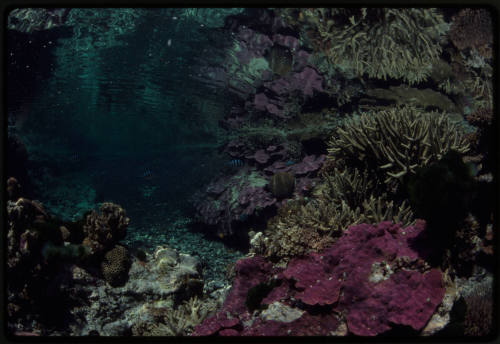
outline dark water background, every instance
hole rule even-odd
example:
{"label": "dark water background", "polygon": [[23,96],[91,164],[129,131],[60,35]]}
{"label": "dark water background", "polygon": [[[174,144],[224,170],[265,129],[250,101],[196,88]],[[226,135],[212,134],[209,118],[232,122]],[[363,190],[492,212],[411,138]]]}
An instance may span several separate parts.
{"label": "dark water background", "polygon": [[[9,132],[18,134],[27,147],[29,158],[29,172],[35,182],[36,196],[53,214],[66,219],[75,219],[100,202],[111,201],[121,205],[131,219],[126,242],[132,245],[150,248],[166,241],[186,252],[201,252],[199,247],[207,247],[202,236],[187,233],[186,227],[189,222],[190,197],[224,167],[225,158],[217,150],[224,138],[218,127],[218,121],[231,109],[231,98],[226,89],[213,83],[200,72],[207,66],[222,64],[225,51],[231,44],[231,34],[223,29],[224,13],[206,14],[203,9],[72,9],[67,21],[69,26],[28,34],[9,31],[8,50],[8,94]],[[226,252],[223,246],[217,247]]]}

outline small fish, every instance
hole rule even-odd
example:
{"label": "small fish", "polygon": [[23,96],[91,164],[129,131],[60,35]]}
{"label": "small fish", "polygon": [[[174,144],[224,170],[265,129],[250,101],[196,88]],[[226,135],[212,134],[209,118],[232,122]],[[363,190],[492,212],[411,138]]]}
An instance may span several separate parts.
{"label": "small fish", "polygon": [[148,168],[147,167],[143,173],[143,178],[147,179],[151,179],[153,176],[152,171]]}
{"label": "small fish", "polygon": [[232,167],[240,167],[244,165],[244,162],[240,159],[233,159],[226,164]]}
{"label": "small fish", "polygon": [[170,48],[172,41],[171,39],[168,39],[167,43],[167,47],[168,45]]}
{"label": "small fish", "polygon": [[291,160],[287,161],[285,164],[286,166],[290,166],[294,164],[295,164],[295,162]]}

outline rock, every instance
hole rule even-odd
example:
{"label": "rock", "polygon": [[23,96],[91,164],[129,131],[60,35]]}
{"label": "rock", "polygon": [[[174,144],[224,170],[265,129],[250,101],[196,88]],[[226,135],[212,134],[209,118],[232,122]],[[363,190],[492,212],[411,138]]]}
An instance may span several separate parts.
{"label": "rock", "polygon": [[305,312],[295,308],[292,308],[286,305],[276,301],[269,305],[267,309],[263,311],[260,315],[262,319],[266,321],[270,320],[288,323],[299,319]]}

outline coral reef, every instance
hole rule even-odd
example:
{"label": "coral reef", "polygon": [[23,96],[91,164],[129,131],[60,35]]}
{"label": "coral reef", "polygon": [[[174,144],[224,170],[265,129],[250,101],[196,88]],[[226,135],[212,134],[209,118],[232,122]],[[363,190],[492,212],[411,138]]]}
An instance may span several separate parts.
{"label": "coral reef", "polygon": [[449,27],[436,9],[416,9],[366,8],[355,9],[345,8],[317,8],[313,9],[281,9],[282,16],[290,23],[299,25],[315,48],[325,53],[331,63],[341,69],[348,70],[355,75],[366,74],[370,77],[385,79],[389,77],[403,79],[411,84],[419,82],[426,79],[430,72],[433,62],[438,59],[441,52],[441,43]]}
{"label": "coral reef", "polygon": [[21,186],[15,177],[10,177],[7,181],[7,190],[8,200],[15,201],[19,200],[20,194]]}
{"label": "coral reef", "polygon": [[465,298],[466,308],[464,323],[465,328],[464,333],[467,336],[487,336],[492,334],[493,324],[493,294],[491,285],[485,284],[481,284],[473,289]]}
{"label": "coral reef", "polygon": [[189,335],[195,326],[202,322],[207,316],[214,312],[217,304],[208,300],[201,301],[196,295],[184,302],[173,310],[166,307],[160,308],[154,308],[149,311],[157,318],[157,322],[151,323],[146,323],[140,322],[132,326],[132,334],[136,336],[182,336]]}
{"label": "coral reef", "polygon": [[[197,295],[201,297],[203,285],[200,262],[194,257],[180,253],[168,247],[157,247],[153,254],[146,253],[147,261],[140,261],[136,259],[131,262],[128,278],[120,288],[111,286],[104,280],[93,274],[88,270],[73,264],[66,264],[58,272],[56,277],[59,281],[57,288],[67,299],[68,317],[69,327],[65,330],[68,335],[86,335],[93,331],[105,336],[130,335],[166,335],[166,331],[156,333],[153,328],[160,323],[166,327],[165,318],[167,318],[172,329],[178,328],[177,334],[193,326],[215,307],[217,299],[192,299]],[[117,246],[121,253],[116,255],[124,258],[124,249]]]}
{"label": "coral reef", "polygon": [[406,85],[402,85],[398,86],[390,86],[389,89],[375,88],[366,90],[366,94],[371,97],[385,101],[394,102],[397,106],[406,105],[412,105],[423,109],[430,108],[436,108],[442,111],[450,113],[457,113],[459,110],[452,100],[445,95],[441,93],[428,88],[424,89],[413,88]]}
{"label": "coral reef", "polygon": [[460,154],[454,151],[449,151],[439,160],[417,169],[414,175],[410,177],[407,185],[410,202],[417,216],[426,220],[432,229],[436,228],[436,235],[442,239],[447,239],[457,227],[459,222],[465,218],[473,200],[476,192],[477,186],[468,166],[462,160]]}
{"label": "coral reef", "polygon": [[100,204],[99,213],[92,209],[85,217],[83,227],[84,232],[86,236],[83,243],[91,249],[92,253],[98,255],[114,246],[117,242],[125,237],[129,219],[126,215],[125,211],[119,206],[112,203],[107,202]]}
{"label": "coral reef", "polygon": [[115,287],[124,285],[128,277],[128,271],[130,267],[130,259],[128,251],[124,246],[117,245],[105,254],[103,262],[101,264],[101,268],[104,278],[111,286]]}
{"label": "coral reef", "polygon": [[360,161],[367,160],[374,164],[377,169],[384,170],[386,176],[385,183],[400,179],[408,173],[415,173],[417,167],[424,166],[431,162],[439,160],[446,152],[453,150],[462,154],[469,150],[469,146],[463,134],[458,125],[445,116],[434,112],[423,112],[413,107],[406,106],[393,108],[371,114],[365,112],[358,118],[352,118],[346,121],[343,126],[338,128],[335,135],[329,142],[329,157],[335,159],[352,159]]}
{"label": "coral reef", "polygon": [[37,31],[47,30],[58,27],[65,24],[66,19],[70,9],[64,8],[53,8],[49,9],[41,8],[15,8],[9,13],[8,20],[8,29],[15,30],[25,33],[30,33]]}
{"label": "coral reef", "polygon": [[[396,325],[406,325],[420,332],[443,299],[444,291],[440,270],[430,268],[424,261],[425,256],[420,253],[413,243],[414,239],[423,232],[425,225],[424,221],[417,221],[416,225],[404,228],[399,225],[383,222],[374,226],[364,224],[350,227],[338,241],[323,251],[291,260],[286,269],[274,268],[259,256],[238,261],[235,268],[236,274],[233,286],[220,311],[195,328],[194,335],[245,335],[250,333],[254,335],[318,335],[335,334],[345,324],[348,332],[357,335],[372,336],[386,332]],[[247,298],[251,289],[263,283],[269,286],[259,297],[262,307],[251,312],[247,307]],[[330,319],[329,326],[310,326],[313,319],[317,316]],[[322,305],[329,306],[316,313],[312,310]],[[346,318],[336,317],[340,311]]]}
{"label": "coral reef", "polygon": [[460,50],[468,48],[474,48],[484,57],[491,58],[492,54],[493,36],[493,27],[491,13],[486,9],[481,9],[463,8],[458,14],[453,17],[449,32],[449,36],[452,43]]}

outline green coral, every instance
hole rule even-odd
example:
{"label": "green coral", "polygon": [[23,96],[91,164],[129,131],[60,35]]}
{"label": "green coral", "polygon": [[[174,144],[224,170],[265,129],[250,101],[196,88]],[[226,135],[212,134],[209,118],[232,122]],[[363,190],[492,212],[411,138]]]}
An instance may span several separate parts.
{"label": "green coral", "polygon": [[301,27],[314,48],[325,53],[328,57],[331,63],[345,71],[350,71],[355,75],[366,74],[370,77],[384,79],[388,77],[402,79],[414,83],[425,80],[430,73],[434,61],[438,59],[442,50],[441,45],[443,38],[449,27],[437,9],[431,8],[426,9],[410,8],[314,8],[312,9],[287,9],[281,11],[281,15],[290,23]]}
{"label": "green coral", "polygon": [[329,157],[336,160],[349,159],[368,162],[374,164],[376,169],[385,171],[386,183],[400,179],[408,173],[414,174],[417,168],[438,160],[451,149],[460,153],[465,153],[470,149],[464,134],[458,124],[449,119],[445,114],[434,112],[424,112],[408,105],[403,107],[396,107],[373,113],[363,113],[359,118],[353,117],[345,121],[344,126],[338,128],[335,135],[329,142]]}

